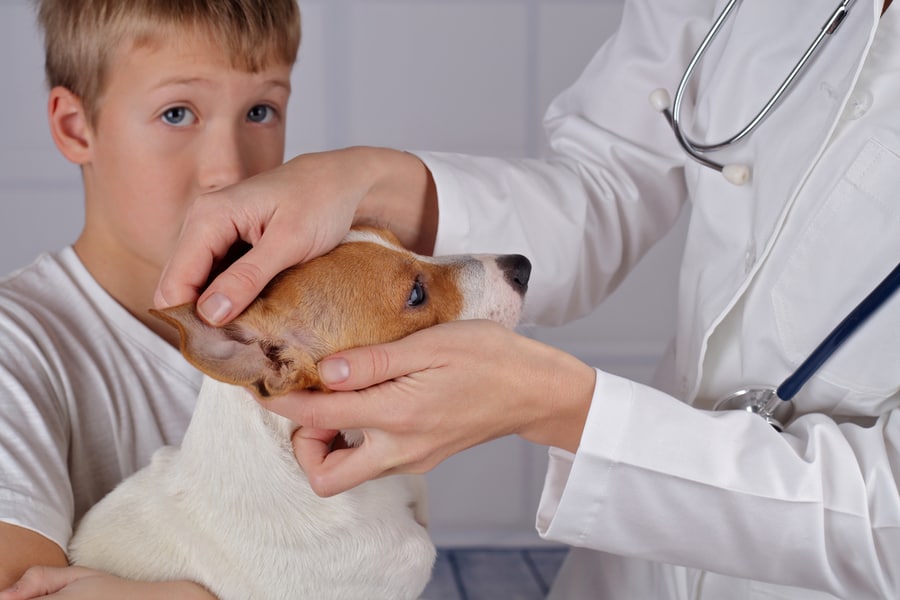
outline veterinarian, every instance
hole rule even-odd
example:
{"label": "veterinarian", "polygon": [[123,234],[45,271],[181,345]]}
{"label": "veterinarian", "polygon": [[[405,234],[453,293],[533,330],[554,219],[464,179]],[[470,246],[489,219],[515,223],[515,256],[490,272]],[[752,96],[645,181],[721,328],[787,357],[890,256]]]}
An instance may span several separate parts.
{"label": "veterinarian", "polygon": [[[590,368],[573,357],[486,322],[441,325],[388,345],[346,351],[319,364],[336,395],[296,394],[273,405],[301,425],[294,448],[318,492],[328,496],[382,474],[425,470],[464,448],[513,432],[552,449],[536,526],[544,537],[574,546],[550,596],[557,599],[768,598],[857,600],[900,597],[900,295],[894,295],[814,373],[793,398],[793,413],[780,431],[752,412],[714,409],[720,399],[752,384],[776,385],[790,375],[841,319],[897,265],[900,248],[900,9],[883,0],[846,2],[745,2],[731,7],[726,0],[634,0],[626,3],[620,31],[601,48],[579,80],[552,103],[545,120],[552,152],[546,160],[519,160],[358,148],[298,157],[274,171],[198,200],[156,295],[160,307],[196,298],[213,262],[240,233],[255,249],[203,291],[200,312],[218,325],[232,319],[280,268],[330,249],[353,222],[373,218],[390,225],[407,245],[437,254],[479,250],[524,253],[535,263],[525,317],[540,324],[558,323],[587,314],[608,295],[689,203],[691,218],[680,276],[677,334],[652,388]],[[765,107],[822,30],[822,41],[769,113],[740,140],[712,153],[700,147],[733,137]],[[335,429],[364,427],[368,437],[359,449],[327,451]],[[721,33],[691,62],[721,14]],[[669,108],[682,141],[647,98],[659,109]]]}

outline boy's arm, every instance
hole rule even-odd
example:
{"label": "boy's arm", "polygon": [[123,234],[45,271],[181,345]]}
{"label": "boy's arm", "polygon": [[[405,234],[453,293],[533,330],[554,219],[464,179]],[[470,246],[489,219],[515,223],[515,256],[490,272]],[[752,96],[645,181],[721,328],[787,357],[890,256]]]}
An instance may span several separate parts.
{"label": "boy's arm", "polygon": [[28,529],[7,523],[0,523],[0,590],[5,589],[18,580],[31,565],[63,566],[68,564],[66,555],[58,545],[42,535]]}
{"label": "boy's arm", "polygon": [[[0,600],[21,600],[43,596],[65,588],[68,597],[92,599],[129,597],[133,600],[178,599],[215,600],[214,596],[197,584],[185,581],[151,583],[128,581],[78,567],[65,568],[69,564],[66,555],[56,543],[33,531],[6,523],[0,523]],[[33,571],[23,578],[28,568],[37,565],[51,568]],[[8,589],[16,583],[16,590]]]}

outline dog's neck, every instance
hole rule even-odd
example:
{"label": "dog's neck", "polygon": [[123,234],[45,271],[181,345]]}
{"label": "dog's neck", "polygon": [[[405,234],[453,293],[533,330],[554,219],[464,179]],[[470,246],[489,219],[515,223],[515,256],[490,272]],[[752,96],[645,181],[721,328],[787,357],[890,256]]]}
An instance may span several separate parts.
{"label": "dog's neck", "polygon": [[[277,460],[272,455],[281,456],[286,452],[292,457],[290,438],[295,427],[289,420],[267,410],[257,402],[246,389],[205,377],[198,397],[196,406],[182,444],[182,455],[199,459],[214,452],[222,457],[233,457],[236,462],[245,461],[248,455],[256,456],[261,460]],[[221,460],[217,464],[230,465],[232,460]]]}

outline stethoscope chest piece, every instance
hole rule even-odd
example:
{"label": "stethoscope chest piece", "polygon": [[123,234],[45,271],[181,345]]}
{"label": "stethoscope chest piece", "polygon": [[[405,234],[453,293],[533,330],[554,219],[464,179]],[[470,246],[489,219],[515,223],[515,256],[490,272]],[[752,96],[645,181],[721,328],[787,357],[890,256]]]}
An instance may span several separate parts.
{"label": "stethoscope chest piece", "polygon": [[714,407],[715,410],[740,410],[759,415],[781,433],[793,414],[792,398],[827,359],[864,323],[900,288],[900,263],[898,263],[888,275],[841,321],[791,375],[785,379],[777,389],[766,387],[757,387],[741,389],[719,400]]}
{"label": "stethoscope chest piece", "polygon": [[775,389],[763,387],[753,387],[739,390],[719,400],[714,407],[715,410],[739,410],[758,415],[779,432],[783,432],[785,424],[789,422],[794,412],[793,403],[781,400],[776,394]]}

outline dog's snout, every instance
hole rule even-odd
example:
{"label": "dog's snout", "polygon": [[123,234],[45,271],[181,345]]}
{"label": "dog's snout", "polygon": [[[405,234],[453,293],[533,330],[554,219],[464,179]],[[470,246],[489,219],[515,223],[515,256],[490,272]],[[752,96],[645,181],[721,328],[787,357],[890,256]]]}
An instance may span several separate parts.
{"label": "dog's snout", "polygon": [[497,263],[499,267],[502,271],[506,280],[519,294],[524,295],[527,289],[531,273],[531,262],[524,256],[516,254],[517,255],[505,255],[498,258]]}

